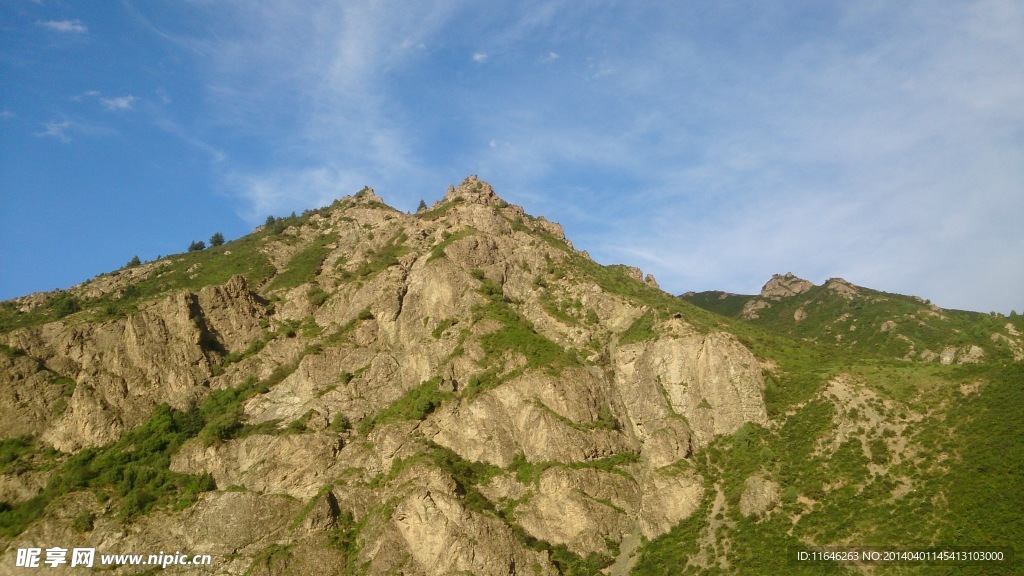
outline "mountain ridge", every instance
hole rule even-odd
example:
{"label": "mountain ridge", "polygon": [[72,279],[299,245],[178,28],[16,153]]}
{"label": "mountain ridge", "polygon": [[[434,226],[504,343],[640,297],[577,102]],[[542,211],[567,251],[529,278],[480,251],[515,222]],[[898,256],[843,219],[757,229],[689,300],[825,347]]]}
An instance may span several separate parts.
{"label": "mountain ridge", "polygon": [[[470,176],[425,210],[410,215],[390,208],[369,188],[299,216],[275,219],[241,239],[98,277],[67,292],[5,304],[0,321],[0,407],[5,424],[0,447],[0,568],[11,566],[18,547],[91,544],[128,552],[152,548],[197,550],[218,557],[210,573],[241,574],[529,574],[747,572],[760,561],[774,572],[789,567],[784,550],[850,541],[936,545],[967,520],[979,528],[1020,518],[1014,472],[996,457],[1020,453],[1013,346],[993,339],[975,316],[932,317],[909,304],[846,284],[807,288],[794,277],[776,279],[756,319],[736,317],[753,297],[671,296],[633,267],[599,265],[573,247],[560,227],[503,201],[488,184]],[[947,339],[904,329],[915,321],[941,332],[947,322],[978,328],[988,341],[976,363],[904,360],[890,344],[898,333],[932,346]],[[1003,492],[1006,505],[977,518],[973,497],[964,454],[973,447],[996,476],[980,496]],[[887,507],[908,529],[851,520],[841,513],[856,495],[875,522]],[[973,426],[977,418],[1009,443],[995,451]],[[1003,537],[977,529],[969,534],[978,545],[1012,543],[1013,531]],[[896,301],[900,325],[884,332],[872,329]],[[928,496],[952,502],[949,511],[920,512]],[[1015,343],[1024,326],[1014,317],[1000,332]],[[926,522],[938,528],[924,540]]]}

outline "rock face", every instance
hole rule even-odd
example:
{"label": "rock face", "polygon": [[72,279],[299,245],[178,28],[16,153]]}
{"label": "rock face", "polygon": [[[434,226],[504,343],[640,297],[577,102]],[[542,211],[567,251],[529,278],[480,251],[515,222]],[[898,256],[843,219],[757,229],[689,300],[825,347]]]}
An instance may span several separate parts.
{"label": "rock face", "polygon": [[805,292],[814,287],[814,284],[806,280],[801,279],[789,272],[784,275],[775,274],[763,287],[760,293],[760,297],[776,300],[797,295]]}
{"label": "rock face", "polygon": [[741,514],[748,517],[762,514],[775,507],[780,501],[780,489],[777,483],[759,476],[751,476],[746,479],[743,492],[741,496],[739,505]]}
{"label": "rock face", "polygon": [[841,278],[830,278],[824,285],[824,287],[848,299],[856,296],[859,292],[857,287]]}
{"label": "rock face", "polygon": [[[535,218],[498,197],[489,185],[471,176],[428,209],[411,216],[388,208],[370,188],[311,214],[276,222],[219,251],[170,260],[85,285],[77,294],[84,311],[0,334],[0,411],[7,439],[28,434],[62,452],[155,449],[148,444],[111,445],[128,432],[153,423],[154,408],[167,404],[183,423],[180,443],[167,448],[165,473],[212,480],[217,487],[178,507],[163,503],[125,528],[122,495],[102,504],[90,492],[72,491],[60,497],[76,506],[71,518],[56,505],[7,544],[4,561],[19,547],[55,542],[93,545],[196,550],[230,558],[216,568],[223,574],[463,574],[557,574],[551,555],[528,544],[538,539],[580,555],[613,555],[628,534],[655,538],[696,511],[707,489],[701,476],[677,469],[715,439],[748,423],[767,424],[760,361],[730,333],[678,310],[676,302],[638,269],[599,266],[573,248],[558,224]],[[39,491],[56,466],[18,474],[0,473],[0,495],[16,504]],[[104,314],[96,298],[133,294],[132,283],[157,281],[177,287],[140,300],[122,314]],[[798,293],[810,284],[789,275],[775,277],[763,291],[768,299]],[[70,525],[79,512],[96,517],[92,531],[78,532]],[[225,265],[240,274],[216,276]],[[190,289],[206,277],[219,279]]]}

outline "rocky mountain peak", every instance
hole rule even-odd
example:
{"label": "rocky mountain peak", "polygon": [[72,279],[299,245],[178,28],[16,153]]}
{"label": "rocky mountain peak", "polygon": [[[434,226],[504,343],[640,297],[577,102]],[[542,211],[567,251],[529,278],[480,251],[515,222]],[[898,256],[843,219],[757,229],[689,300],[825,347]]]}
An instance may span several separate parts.
{"label": "rocky mountain peak", "polygon": [[470,175],[457,186],[450,186],[443,201],[461,200],[462,201],[485,205],[503,205],[504,201],[495,193],[491,185],[478,179],[477,175]]}
{"label": "rocky mountain peak", "polygon": [[792,272],[787,272],[785,275],[775,274],[763,287],[760,293],[761,297],[777,300],[783,298],[793,296],[807,291],[814,287],[813,283],[795,276]]}
{"label": "rocky mountain peak", "polygon": [[383,199],[379,197],[371,187],[367,186],[354,195],[353,197],[356,202],[367,204],[374,203],[384,203]]}
{"label": "rocky mountain peak", "polygon": [[[290,563],[322,562],[325,533],[339,530],[346,518],[359,525],[355,560],[369,574],[507,574],[509,561],[554,576],[561,570],[521,535],[551,543],[582,559],[599,554],[612,558],[626,533],[654,539],[697,511],[709,484],[687,464],[717,438],[768,422],[760,360],[735,337],[683,307],[638,268],[600,266],[570,246],[560,226],[501,200],[490,185],[470,175],[430,210],[411,215],[388,208],[371,188],[221,246],[167,257],[146,272],[121,272],[93,296],[83,291],[68,313],[0,332],[0,414],[8,438],[27,435],[68,454],[89,448],[110,458],[141,458],[153,445],[165,452],[146,472],[202,481],[203,491],[183,516],[166,508],[180,499],[177,485],[131,486],[161,498],[136,511],[130,495],[104,508],[82,493],[80,509],[97,518],[92,535],[65,534],[68,544],[104,539],[122,529],[116,510],[131,511],[141,527],[124,545],[176,545],[166,526],[186,524],[215,553],[240,555],[230,574],[245,573],[275,537],[292,547]],[[26,499],[3,494],[32,494],[37,476],[8,473],[0,466],[0,501],[27,507]],[[19,527],[26,542],[69,528],[66,518],[51,516]],[[174,446],[130,440],[164,433],[190,417]],[[343,573],[348,560],[334,555],[320,572],[296,568],[296,573]],[[496,506],[517,500],[514,520],[493,513]],[[255,519],[220,530],[225,514]],[[282,494],[307,504],[282,506]]]}
{"label": "rocky mountain peak", "polygon": [[841,278],[831,278],[825,282],[824,287],[846,298],[851,298],[859,293],[859,290],[856,286]]}

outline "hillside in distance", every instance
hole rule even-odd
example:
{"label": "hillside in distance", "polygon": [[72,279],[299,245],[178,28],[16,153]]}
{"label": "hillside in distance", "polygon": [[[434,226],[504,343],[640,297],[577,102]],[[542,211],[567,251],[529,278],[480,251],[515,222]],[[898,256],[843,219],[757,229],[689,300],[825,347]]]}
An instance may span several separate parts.
{"label": "hillside in distance", "polygon": [[[429,208],[410,215],[390,208],[369,189],[296,217],[275,219],[239,240],[114,271],[65,291],[26,296],[0,305],[0,571],[17,572],[18,549],[89,546],[103,553],[152,553],[165,549],[212,555],[212,566],[166,568],[180,574],[510,574],[851,573],[861,566],[795,563],[792,551],[822,546],[991,547],[1010,552],[1024,540],[1024,389],[1020,318],[968,317],[927,307],[904,310],[905,298],[858,289],[861,301],[811,288],[749,306],[760,318],[742,318],[753,297],[666,294],[634,267],[598,265],[565,238],[561,227],[504,202],[487,183],[470,176]],[[898,567],[901,573],[1016,573],[1019,563]],[[807,315],[790,330],[784,320],[793,302]],[[140,567],[120,566],[113,573],[139,573]]]}
{"label": "hillside in distance", "polygon": [[740,295],[717,291],[683,294],[683,299],[707,310],[732,318],[746,321],[774,332],[867,355],[887,355],[907,361],[948,363],[978,363],[987,358],[1010,358],[1015,361],[1024,360],[1024,348],[1021,344],[1020,319],[1014,311],[1009,317],[995,313],[983,313],[943,309],[920,297],[881,292],[852,284],[840,278],[832,278],[819,286],[788,273],[774,275],[764,286],[759,295]]}

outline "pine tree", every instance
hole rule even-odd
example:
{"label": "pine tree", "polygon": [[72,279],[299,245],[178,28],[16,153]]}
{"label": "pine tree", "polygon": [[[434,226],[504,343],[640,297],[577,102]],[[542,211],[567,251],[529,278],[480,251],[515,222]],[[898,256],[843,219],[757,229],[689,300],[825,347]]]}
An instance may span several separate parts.
{"label": "pine tree", "polygon": [[212,247],[215,247],[223,245],[225,241],[224,237],[221,232],[216,232],[210,238],[209,242]]}
{"label": "pine tree", "polygon": [[136,254],[132,259],[127,262],[126,267],[131,267],[138,266],[142,263],[140,259]]}
{"label": "pine tree", "polygon": [[195,241],[191,243],[188,248],[188,251],[200,251],[205,249],[207,247],[203,241]]}
{"label": "pine tree", "polygon": [[423,199],[421,199],[418,206],[417,211],[417,212],[421,212],[427,209],[427,205]]}

